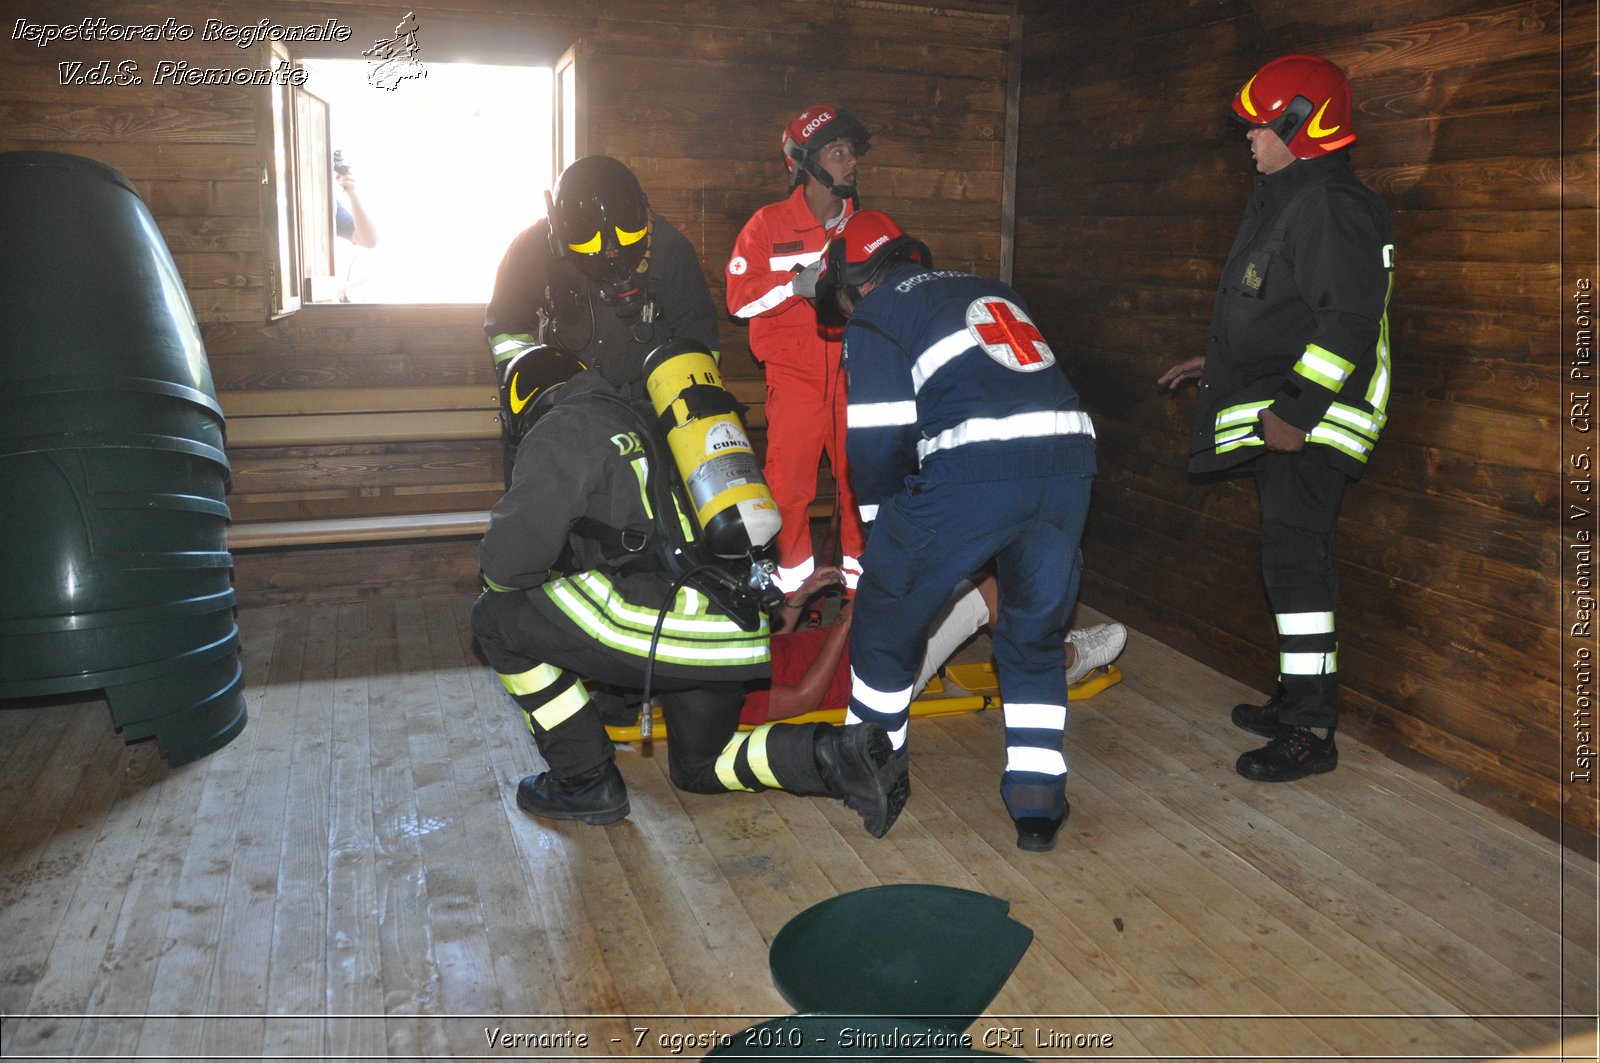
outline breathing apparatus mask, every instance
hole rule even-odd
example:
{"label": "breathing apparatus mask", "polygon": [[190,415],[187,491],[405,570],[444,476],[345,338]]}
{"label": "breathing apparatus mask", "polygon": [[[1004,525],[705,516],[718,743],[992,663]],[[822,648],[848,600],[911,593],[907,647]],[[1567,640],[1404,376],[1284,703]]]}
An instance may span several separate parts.
{"label": "breathing apparatus mask", "polygon": [[657,309],[649,281],[648,266],[652,229],[648,201],[632,172],[622,162],[607,156],[593,155],[577,159],[562,172],[552,192],[545,192],[553,256],[572,262],[578,270],[595,282],[601,302],[623,319],[634,319],[634,339],[640,343],[652,340]]}

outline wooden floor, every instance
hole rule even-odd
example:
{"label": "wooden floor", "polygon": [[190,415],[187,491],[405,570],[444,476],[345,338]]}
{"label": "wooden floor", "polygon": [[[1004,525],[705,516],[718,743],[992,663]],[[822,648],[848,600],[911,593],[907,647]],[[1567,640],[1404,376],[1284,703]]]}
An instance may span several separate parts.
{"label": "wooden floor", "polygon": [[531,743],[490,671],[473,656],[463,599],[256,609],[241,616],[251,724],[228,748],[171,771],[148,745],[124,746],[102,702],[0,709],[0,1056],[9,1059],[699,1058],[713,1038],[792,1011],[772,986],[766,945],[802,909],[843,892],[884,883],[936,883],[993,893],[1037,936],[988,1014],[969,1027],[975,1046],[1030,1058],[1481,1059],[1526,1051],[1594,1027],[1597,890],[1593,863],[1348,741],[1336,773],[1282,788],[1246,783],[1231,761],[1254,741],[1228,725],[1225,709],[1252,692],[1135,633],[1121,662],[1125,682],[1072,708],[1068,747],[1073,815],[1056,852],[1021,853],[997,793],[1003,734],[995,713],[913,721],[913,797],[889,837],[873,841],[840,804],[779,794],[692,797],[667,784],[665,749],[618,754],[632,794],[632,818],[606,828],[543,825],[516,809],[513,788],[534,763]]}

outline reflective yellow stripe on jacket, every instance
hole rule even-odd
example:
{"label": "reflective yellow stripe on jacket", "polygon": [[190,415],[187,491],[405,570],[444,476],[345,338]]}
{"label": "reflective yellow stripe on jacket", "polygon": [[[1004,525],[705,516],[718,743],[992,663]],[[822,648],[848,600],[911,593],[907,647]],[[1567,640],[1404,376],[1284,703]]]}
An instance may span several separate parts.
{"label": "reflective yellow stripe on jacket", "polygon": [[[692,666],[744,666],[764,663],[770,659],[770,633],[764,617],[757,631],[745,632],[731,619],[713,610],[704,595],[690,587],[680,588],[664,621],[656,652],[657,661]],[[626,601],[605,574],[590,570],[544,584],[544,591],[571,621],[602,645],[619,652],[643,658],[649,654],[652,635],[660,616],[655,608]]]}

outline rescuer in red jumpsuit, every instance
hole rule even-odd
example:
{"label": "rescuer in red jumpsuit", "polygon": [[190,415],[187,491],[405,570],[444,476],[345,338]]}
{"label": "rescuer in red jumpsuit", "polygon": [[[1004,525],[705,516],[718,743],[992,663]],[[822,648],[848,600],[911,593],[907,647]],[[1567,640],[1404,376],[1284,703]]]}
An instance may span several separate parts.
{"label": "rescuer in red jumpsuit", "polygon": [[867,150],[870,134],[860,122],[833,104],[813,104],[786,126],[780,141],[790,176],[790,196],[759,209],[742,229],[725,271],[729,312],[750,323],[750,348],[766,372],[768,428],[764,474],[784,522],[777,541],[777,584],[786,592],[794,592],[815,568],[808,510],[815,499],[819,458],[826,452],[837,488],[841,565],[847,594],[854,592],[864,540],[849,483],[845,449],[845,382],[840,366],[840,335],[821,332],[812,302],[822,247],[856,208],[856,160]]}

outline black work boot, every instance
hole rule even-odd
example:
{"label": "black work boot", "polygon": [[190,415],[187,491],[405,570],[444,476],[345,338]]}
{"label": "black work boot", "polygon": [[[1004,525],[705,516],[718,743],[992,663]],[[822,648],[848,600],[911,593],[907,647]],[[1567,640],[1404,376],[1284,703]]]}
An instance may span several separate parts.
{"label": "black work boot", "polygon": [[596,825],[612,823],[625,818],[630,810],[625,784],[614,762],[609,760],[598,767],[569,779],[555,779],[548,771],[521,779],[517,793],[517,805],[525,811],[543,818],[557,820],[577,820]]}
{"label": "black work boot", "polygon": [[1054,847],[1058,833],[1070,815],[1070,804],[1064,797],[1062,811],[1060,817],[1031,816],[1019,817],[1014,820],[1017,831],[1017,842],[1018,848],[1026,851],[1039,852],[1051,851]]}
{"label": "black work boot", "polygon": [[869,834],[878,838],[887,833],[904,807],[910,791],[908,767],[905,757],[895,757],[890,737],[878,724],[864,723],[848,726],[819,728],[815,740],[814,755],[818,772],[829,793],[843,798],[845,804],[860,815]]}
{"label": "black work boot", "polygon": [[1231,722],[1237,727],[1254,734],[1269,738],[1275,737],[1283,728],[1279,715],[1282,704],[1281,690],[1262,705],[1242,704],[1236,705],[1232,711]]}
{"label": "black work boot", "polygon": [[1241,776],[1255,781],[1276,782],[1293,781],[1314,774],[1333,771],[1339,762],[1332,729],[1325,738],[1319,738],[1311,728],[1284,725],[1266,746],[1240,755],[1235,768]]}

